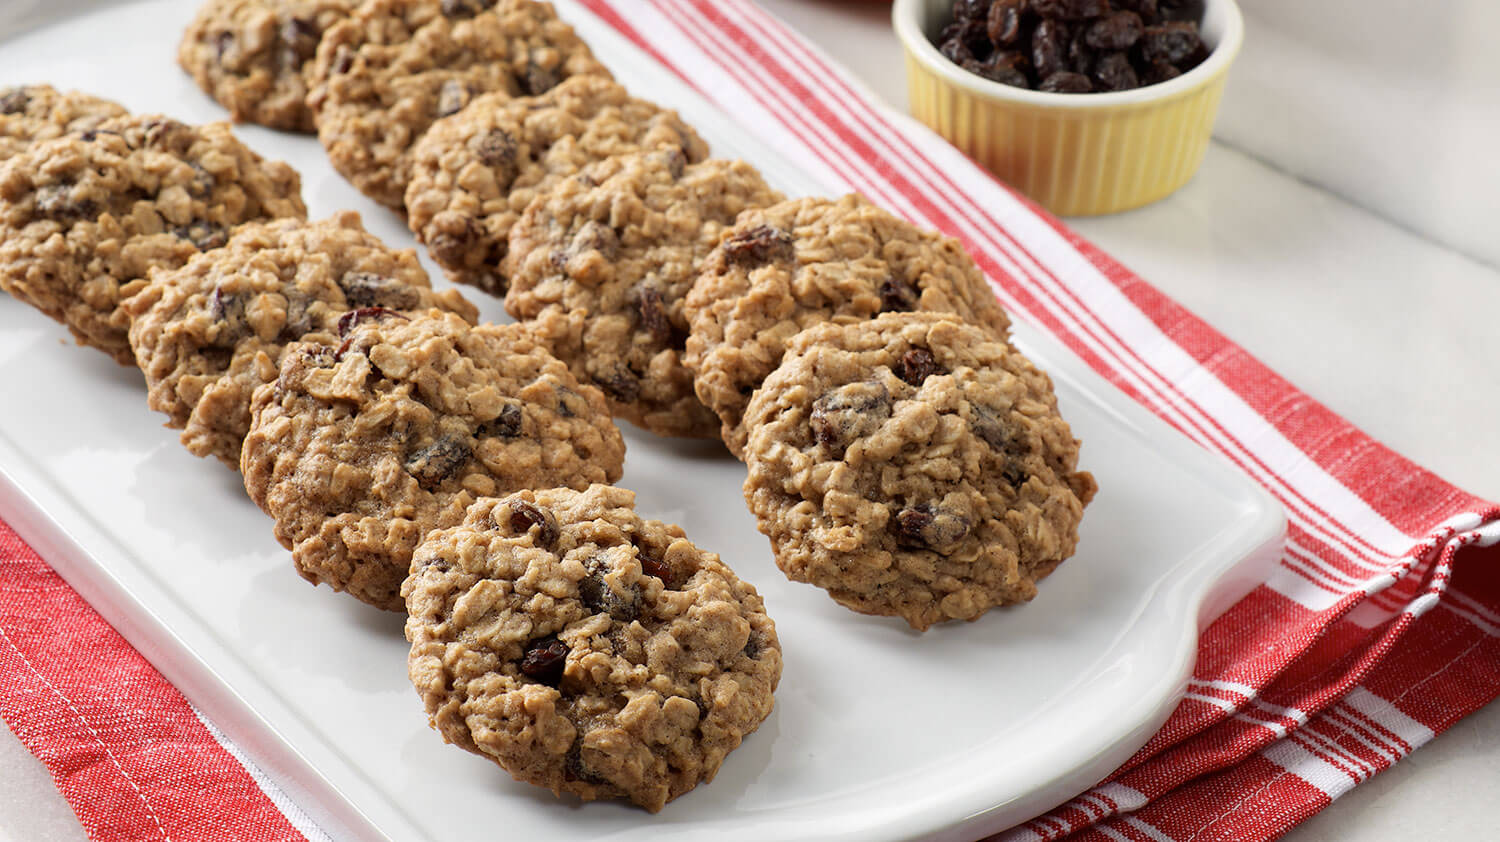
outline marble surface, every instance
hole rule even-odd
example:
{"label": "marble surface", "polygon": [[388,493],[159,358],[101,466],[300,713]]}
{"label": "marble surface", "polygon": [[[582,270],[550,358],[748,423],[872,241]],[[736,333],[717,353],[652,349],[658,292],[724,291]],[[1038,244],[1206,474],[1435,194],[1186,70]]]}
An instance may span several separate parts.
{"label": "marble surface", "polygon": [[1494,268],[1500,268],[1500,237],[1494,236],[1494,223],[1500,216],[1500,160],[1496,159],[1496,141],[1500,136],[1500,51],[1494,50],[1494,34],[1500,27],[1500,5],[1488,0],[1432,0],[1418,5],[1382,0],[1239,0],[1247,16],[1247,47],[1238,61],[1232,104],[1225,109],[1215,133],[1222,141],[1408,229]]}
{"label": "marble surface", "polygon": [[[1500,308],[1500,239],[1493,234],[1500,212],[1500,172],[1500,54],[1489,43],[1500,22],[1500,7],[1486,0],[1435,0],[1420,9],[1393,2],[1257,0],[1245,3],[1246,46],[1231,76],[1213,146],[1199,175],[1173,197],[1135,212],[1070,222],[1081,232],[1256,355],[1309,394],[1437,474],[1480,495],[1500,500],[1500,439],[1489,433],[1500,414],[1500,372],[1493,321]],[[1500,807],[1485,793],[1500,776],[1500,706],[1491,704],[1288,834],[1295,841],[1489,838],[1500,823]],[[823,47],[894,108],[906,107],[902,59],[882,3],[827,0],[760,0]],[[0,842],[70,842],[87,838],[42,767],[8,730],[0,729]],[[21,23],[41,0],[0,0],[0,32]]]}

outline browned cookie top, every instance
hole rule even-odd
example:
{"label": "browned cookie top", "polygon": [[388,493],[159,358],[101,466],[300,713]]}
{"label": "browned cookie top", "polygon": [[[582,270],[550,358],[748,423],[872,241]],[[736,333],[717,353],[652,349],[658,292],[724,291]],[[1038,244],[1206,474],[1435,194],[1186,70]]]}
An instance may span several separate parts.
{"label": "browned cookie top", "polygon": [[691,329],[683,361],[695,372],[697,394],[722,420],[725,443],[738,456],[750,431],[739,424],[743,410],[761,381],[777,367],[787,340],[804,328],[829,320],[841,324],[870,319],[883,312],[922,311],[951,313],[1004,337],[1010,322],[981,273],[957,241],[914,226],[852,194],[839,199],[801,198],[744,214],[705,262],[703,273],[684,303]]}
{"label": "browned cookie top", "polygon": [[670,149],[609,159],[561,182],[533,202],[510,233],[512,269],[505,305],[512,315],[528,323],[584,382],[593,382],[603,390],[616,417],[623,417],[664,435],[717,437],[719,421],[695,396],[691,374],[679,360],[688,329],[681,300],[696,279],[702,261],[742,210],[774,204],[782,199],[751,166],[739,161],[711,160],[689,165],[679,149]]}
{"label": "browned cookie top", "polygon": [[113,102],[76,91],[60,92],[46,84],[0,87],[0,163],[38,142],[52,139],[69,132],[80,132],[95,128],[104,120],[125,115],[127,110]]}
{"label": "browned cookie top", "polygon": [[305,216],[298,174],[284,163],[264,160],[235,139],[226,123],[189,126],[156,114],[106,120],[98,129],[41,142],[0,166],[0,287],[67,325],[80,343],[95,346],[128,366],[134,362],[127,334],[129,318],[119,304],[144,286],[150,270],[178,268],[199,252],[225,245],[234,226],[247,222]]}
{"label": "browned cookie top", "polygon": [[1079,444],[1057,410],[1050,379],[994,333],[937,313],[894,313],[870,321],[815,326],[791,339],[782,363],[752,399],[746,413],[748,474],[743,492],[762,532],[769,536],[778,565],[791,579],[821,586],[839,603],[862,613],[900,616],[918,630],[949,619],[974,619],[993,606],[1031,600],[1038,581],[1074,552],[1081,513],[1097,488],[1091,475],[1076,468]]}
{"label": "browned cookie top", "polygon": [[508,233],[529,203],[552,185],[589,165],[614,156],[658,148],[680,149],[689,164],[707,157],[707,144],[672,111],[630,96],[623,87],[603,77],[583,77],[569,80],[540,96],[514,99],[499,94],[479,98],[465,111],[436,123],[414,150],[413,176],[405,197],[409,225],[453,280],[471,284],[496,294],[504,294]]}
{"label": "browned cookie top", "polygon": [[201,88],[227,109],[235,121],[248,121],[283,130],[311,133],[315,130],[312,113],[305,104],[308,87],[305,77],[324,31],[332,24],[348,16],[356,0],[206,0],[184,33],[178,52],[178,62],[195,80]]}
{"label": "browned cookie top", "polygon": [[471,327],[461,316],[435,312],[412,318],[380,308],[361,308],[340,319],[341,344],[301,343],[286,349],[278,378],[254,393],[251,429],[244,442],[241,465],[249,495],[276,520],[276,536],[290,549],[300,574],[385,609],[401,610],[400,586],[416,546],[430,530],[458,525],[466,507],[478,497],[529,488],[574,487],[620,478],[625,446],[597,388],[579,384],[567,368],[516,325]]}
{"label": "browned cookie top", "polygon": [[496,761],[518,779],[592,800],[623,797],[653,812],[716,773],[724,759],[771,711],[782,664],[776,630],[753,586],[741,581],[715,554],[694,547],[679,527],[641,518],[633,509],[633,492],[598,484],[580,493],[563,489],[518,493],[503,500],[482,499],[470,507],[462,525],[431,534],[418,551],[405,587],[410,678],[422,697],[434,728],[449,742]]}
{"label": "browned cookie top", "polygon": [[319,136],[335,168],[369,197],[399,210],[411,172],[411,148],[436,120],[459,111],[478,95],[490,92],[506,97],[540,94],[572,75],[588,74],[609,75],[568,25],[557,18],[551,4],[529,0],[366,0],[351,17],[325,31],[309,77],[312,88],[307,102],[315,115]]}
{"label": "browned cookie top", "polygon": [[197,255],[181,269],[156,273],[146,288],[125,303],[131,319],[130,337],[136,360],[146,377],[151,408],[169,415],[168,426],[183,430],[182,441],[197,456],[215,456],[238,470],[242,441],[250,426],[250,400],[257,387],[276,378],[283,350],[290,343],[318,336],[334,342],[340,319],[350,310],[375,307],[404,312],[451,311],[472,322],[478,311],[455,290],[433,291],[413,250],[392,251],[362,227],[358,213],[347,210],[315,223],[292,219],[242,226],[223,248]]}

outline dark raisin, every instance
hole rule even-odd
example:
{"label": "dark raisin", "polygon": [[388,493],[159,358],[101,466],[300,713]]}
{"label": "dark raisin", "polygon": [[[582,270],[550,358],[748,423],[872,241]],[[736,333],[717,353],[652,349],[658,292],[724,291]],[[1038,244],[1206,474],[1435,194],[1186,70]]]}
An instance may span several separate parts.
{"label": "dark raisin", "polygon": [[990,6],[987,15],[987,35],[994,44],[1000,47],[1009,47],[1017,44],[1020,40],[1022,28],[1022,17],[1026,0],[996,0]]}
{"label": "dark raisin", "polygon": [[997,451],[1004,451],[1010,444],[1010,438],[1000,412],[979,404],[970,404],[971,412],[969,423],[971,430],[984,442]]}
{"label": "dark raisin", "polygon": [[420,303],[420,293],[409,285],[394,278],[369,272],[348,272],[336,281],[343,292],[348,305],[355,308],[381,307],[400,310],[416,308]]}
{"label": "dark raisin", "polygon": [[1031,89],[1032,87],[1029,75],[1018,69],[1014,68],[998,75],[998,78],[992,77],[1003,84],[1023,89]]}
{"label": "dark raisin", "polygon": [[1012,435],[999,411],[980,404],[970,404],[971,414],[968,422],[971,430],[994,451],[1005,458],[1005,466],[1002,470],[1002,476],[1013,488],[1024,484],[1029,475],[1021,465],[1027,451],[1025,442]]}
{"label": "dark raisin", "polygon": [[285,320],[282,327],[275,338],[277,342],[284,344],[300,339],[312,330],[311,319],[308,310],[308,301],[305,296],[297,293],[290,293],[287,298],[287,302]]}
{"label": "dark raisin", "polygon": [[1067,57],[1068,69],[1081,74],[1089,75],[1097,55],[1097,51],[1086,43],[1084,27],[1080,27],[1074,30],[1074,35],[1069,43]]}
{"label": "dark raisin", "polygon": [[154,119],[146,125],[144,135],[144,143],[147,148],[164,147],[169,142],[171,135],[177,133],[185,128],[183,124],[168,118]]}
{"label": "dark raisin", "polygon": [[613,259],[618,253],[619,242],[617,233],[609,225],[590,219],[574,234],[567,249],[568,254],[572,256],[596,251],[607,260]]}
{"label": "dark raisin", "polygon": [[929,528],[933,520],[932,515],[925,510],[912,508],[900,510],[896,516],[894,524],[898,541],[901,545],[909,547],[920,547],[924,545],[922,538],[923,530]]}
{"label": "dark raisin", "polygon": [[100,209],[98,203],[89,198],[74,199],[68,185],[47,185],[38,189],[36,197],[36,211],[42,215],[61,222],[70,222],[98,217]]}
{"label": "dark raisin", "polygon": [[187,225],[181,226],[174,226],[170,231],[176,236],[190,242],[197,248],[204,251],[221,247],[227,242],[228,232],[216,224],[202,220],[196,220]]}
{"label": "dark raisin", "polygon": [[344,337],[361,322],[390,317],[409,320],[405,315],[383,307],[361,307],[344,313],[337,322],[337,332],[340,337]]}
{"label": "dark raisin", "polygon": [[563,676],[569,651],[567,646],[555,637],[550,636],[532,642],[525,652],[520,665],[521,672],[529,678],[552,687],[557,687]]}
{"label": "dark raisin", "polygon": [[223,61],[233,46],[236,40],[233,33],[226,31],[220,31],[213,36],[212,43],[216,60]]}
{"label": "dark raisin", "polygon": [[574,780],[597,784],[607,784],[607,780],[589,769],[583,761],[581,751],[582,739],[581,735],[573,744],[565,756],[564,769],[564,776],[566,780]]}
{"label": "dark raisin", "polygon": [[457,230],[444,230],[427,242],[430,251],[439,262],[451,265],[461,265],[471,253],[480,245],[483,238],[483,232],[476,220],[471,217],[461,216],[462,227]]}
{"label": "dark raisin", "polygon": [[1139,15],[1132,11],[1118,11],[1099,19],[1088,26],[1085,31],[1085,40],[1088,45],[1096,49],[1110,51],[1127,50],[1142,36],[1144,27]]}
{"label": "dark raisin", "polygon": [[471,94],[467,87],[461,82],[455,79],[449,79],[443,83],[439,92],[437,104],[438,117],[445,117],[456,113],[462,109],[468,104]]}
{"label": "dark raisin", "polygon": [[970,73],[984,77],[987,77],[986,68],[986,64],[976,59],[970,59],[960,63],[961,68]]}
{"label": "dark raisin", "polygon": [[969,518],[939,510],[934,511],[932,523],[925,532],[924,540],[931,549],[942,553],[950,553],[970,534],[971,526]]}
{"label": "dark raisin", "polygon": [[316,25],[310,20],[293,16],[285,20],[280,29],[280,36],[287,49],[288,63],[293,66],[300,66],[315,55],[320,37]]}
{"label": "dark raisin", "polygon": [[637,545],[638,549],[638,559],[645,574],[659,579],[669,588],[674,587],[674,572],[671,567],[648,548]]}
{"label": "dark raisin", "polygon": [[456,474],[472,458],[472,451],[467,443],[455,437],[443,436],[426,446],[418,449],[407,457],[404,467],[418,482],[423,489],[431,491]]}
{"label": "dark raisin", "polygon": [[1187,72],[1200,64],[1208,58],[1211,54],[1211,50],[1200,40],[1198,46],[1185,58],[1176,65],[1181,72]]}
{"label": "dark raisin", "polygon": [[[231,329],[221,332],[219,344],[223,344],[227,335],[242,332],[244,325],[245,300],[237,295],[224,293],[221,287],[216,286],[209,300],[209,316],[215,322],[224,324]],[[229,338],[230,344],[237,340],[237,338]]]}
{"label": "dark raisin", "polygon": [[1118,91],[1134,89],[1140,86],[1138,78],[1125,52],[1110,52],[1100,55],[1093,68],[1092,75],[1096,90],[1107,91]]}
{"label": "dark raisin", "polygon": [[563,387],[558,389],[557,404],[557,412],[564,417],[576,417],[588,415],[590,411],[586,400],[572,389]]}
{"label": "dark raisin", "polygon": [[1033,11],[1044,18],[1054,18],[1072,21],[1080,21],[1098,17],[1109,12],[1109,0],[1030,0],[1030,6]]}
{"label": "dark raisin", "polygon": [[736,233],[725,240],[722,246],[726,257],[730,263],[747,267],[754,267],[775,261],[790,260],[795,256],[792,234],[765,224]]}
{"label": "dark raisin", "polygon": [[900,379],[913,386],[919,387],[929,376],[947,372],[938,362],[930,350],[923,348],[912,348],[905,352],[893,367],[893,371]]}
{"label": "dark raisin", "polygon": [[523,413],[519,405],[512,403],[505,403],[495,418],[481,425],[479,433],[484,436],[495,436],[503,438],[515,438],[521,435],[523,427]]}
{"label": "dark raisin", "polygon": [[920,293],[913,285],[899,278],[890,277],[881,283],[879,290],[882,304],[880,312],[908,312],[916,309],[920,299]]}
{"label": "dark raisin", "polygon": [[188,193],[197,198],[207,198],[217,183],[216,177],[201,165],[195,162],[189,162],[193,174],[186,186]]}
{"label": "dark raisin", "polygon": [[1204,16],[1205,6],[1204,0],[1158,0],[1159,14],[1163,20],[1173,22],[1191,22],[1200,25]]}
{"label": "dark raisin", "polygon": [[664,345],[673,343],[674,331],[666,310],[661,293],[654,285],[643,285],[639,288],[638,305],[641,327],[659,343]]}
{"label": "dark raisin", "polygon": [[953,18],[960,21],[967,20],[981,20],[985,19],[991,0],[955,0],[952,9]]}
{"label": "dark raisin", "polygon": [[953,63],[961,66],[967,61],[977,61],[972,52],[961,38],[954,36],[941,41],[939,45],[939,50],[942,55]]}
{"label": "dark raisin", "polygon": [[853,441],[874,432],[890,417],[892,409],[890,396],[884,385],[874,380],[843,385],[824,394],[814,401],[809,418],[809,425],[817,442],[834,450],[841,450]]}
{"label": "dark raisin", "polygon": [[21,113],[25,110],[31,99],[30,95],[26,88],[21,87],[7,88],[0,95],[0,114],[8,115]]}
{"label": "dark raisin", "polygon": [[643,556],[641,560],[643,571],[648,575],[659,579],[666,583],[671,581],[672,573],[671,569],[664,561],[648,556]]}
{"label": "dark raisin", "polygon": [[988,56],[993,49],[993,45],[989,38],[986,16],[982,15],[978,18],[964,21],[959,24],[956,34],[975,58],[982,60]]}
{"label": "dark raisin", "polygon": [[441,7],[443,14],[448,17],[458,19],[471,18],[486,10],[494,5],[494,0],[442,0]]}
{"label": "dark raisin", "polygon": [[1158,5],[1157,0],[1112,0],[1111,5],[1117,10],[1126,10],[1136,12],[1144,24],[1155,24],[1158,20]]}
{"label": "dark raisin", "polygon": [[550,90],[562,81],[562,77],[556,68],[545,66],[533,59],[528,62],[521,82],[524,90],[528,95],[537,96]]}
{"label": "dark raisin", "polygon": [[1145,63],[1150,64],[1160,63],[1177,64],[1188,58],[1202,43],[1195,24],[1183,22],[1173,22],[1146,28],[1139,42],[1140,53]]}
{"label": "dark raisin", "polygon": [[627,592],[621,595],[611,588],[606,577],[610,570],[604,559],[596,556],[586,564],[588,572],[578,585],[580,600],[585,608],[592,613],[608,613],[612,619],[627,623],[636,619],[640,612],[640,596],[638,590],[632,585],[625,586]]}
{"label": "dark raisin", "polygon": [[1012,51],[997,51],[984,63],[965,64],[963,68],[990,80],[1015,87],[1030,88],[1030,82],[1024,70],[1025,58],[1021,53]]}
{"label": "dark raisin", "polygon": [[1045,80],[1054,74],[1067,69],[1067,50],[1073,34],[1065,23],[1050,19],[1043,19],[1037,26],[1032,36],[1032,49],[1031,56],[1034,69],[1040,79]]}
{"label": "dark raisin", "polygon": [[335,56],[330,69],[333,75],[340,75],[348,73],[352,68],[355,61],[355,52],[348,47],[340,45],[337,49]]}
{"label": "dark raisin", "polygon": [[1093,91],[1093,86],[1088,77],[1082,74],[1068,71],[1058,71],[1045,78],[1037,90],[1060,93],[1087,93]]}
{"label": "dark raisin", "polygon": [[1171,64],[1163,62],[1149,63],[1139,77],[1142,85],[1150,85],[1168,81],[1183,74],[1178,68]]}
{"label": "dark raisin", "polygon": [[620,365],[607,374],[594,377],[594,381],[608,394],[618,402],[627,404],[635,402],[640,397],[640,384],[636,376],[626,366]]}
{"label": "dark raisin", "polygon": [[969,519],[930,505],[903,508],[894,519],[894,526],[898,543],[902,546],[915,549],[928,549],[941,553],[950,553],[968,535],[970,528]]}
{"label": "dark raisin", "polygon": [[673,179],[680,179],[684,174],[688,162],[685,154],[682,149],[675,147],[669,147],[658,152],[659,156],[663,161]]}
{"label": "dark raisin", "polygon": [[509,167],[514,165],[517,151],[517,141],[508,133],[499,129],[492,129],[484,134],[477,136],[470,141],[470,148],[483,165],[493,168]]}
{"label": "dark raisin", "polygon": [[512,502],[509,523],[512,530],[518,533],[529,532],[532,527],[537,527],[535,542],[538,547],[550,547],[556,542],[558,535],[558,528],[551,515],[523,499]]}
{"label": "dark raisin", "polygon": [[751,632],[743,649],[743,654],[747,657],[753,660],[758,659],[764,648],[764,643],[760,636]]}

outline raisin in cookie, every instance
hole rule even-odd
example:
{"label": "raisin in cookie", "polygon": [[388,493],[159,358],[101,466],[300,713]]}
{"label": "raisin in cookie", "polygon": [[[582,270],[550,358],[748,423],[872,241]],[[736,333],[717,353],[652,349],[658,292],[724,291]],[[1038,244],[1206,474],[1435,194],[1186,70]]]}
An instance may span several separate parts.
{"label": "raisin in cookie", "polygon": [[275,379],[285,346],[316,334],[332,342],[340,319],[347,311],[375,307],[411,313],[441,308],[474,322],[478,311],[455,290],[434,291],[413,250],[393,251],[364,229],[356,212],[343,211],[324,221],[281,220],[241,227],[223,248],[196,256],[180,270],[155,273],[147,287],[124,304],[131,319],[130,337],[136,360],[146,377],[150,408],[168,414],[168,426],[182,430],[182,443],[197,456],[214,455],[237,470],[242,441],[250,426],[250,401],[256,387]]}
{"label": "raisin in cookie", "polygon": [[429,531],[460,524],[465,508],[480,496],[509,493],[524,488],[564,486],[579,488],[620,478],[625,447],[597,389],[577,383],[567,368],[516,325],[472,327],[457,315],[437,313],[412,318],[376,307],[350,311],[340,321],[341,344],[301,343],[286,349],[278,379],[256,391],[240,464],[251,499],[276,520],[276,532],[304,577],[392,611],[403,608],[399,590],[416,546]]}
{"label": "raisin in cookie", "polygon": [[786,342],[802,329],[827,320],[842,324],[870,319],[886,311],[923,311],[953,313],[1004,338],[1010,323],[981,273],[956,240],[923,230],[852,194],[838,199],[802,198],[744,214],[705,262],[703,273],[683,303],[691,326],[683,362],[695,373],[697,396],[721,418],[724,441],[739,457],[749,431],[740,425],[742,411],[763,379],[779,364]]}
{"label": "raisin in cookie", "polygon": [[702,261],[742,210],[781,202],[754,168],[740,161],[710,160],[689,166],[680,150],[669,149],[608,160],[561,182],[533,202],[510,233],[510,253],[513,257],[506,307],[513,316],[526,322],[583,381],[598,384],[609,400],[612,413],[663,435],[717,437],[719,421],[695,396],[691,374],[680,361],[688,326],[680,301],[696,279]]}
{"label": "raisin in cookie", "polygon": [[229,110],[235,121],[248,121],[283,130],[308,133],[314,132],[313,117],[305,102],[308,91],[306,77],[324,30],[349,15],[355,0],[207,0],[186,30],[178,50],[178,63],[208,95]]}
{"label": "raisin in cookie", "polygon": [[96,128],[104,120],[127,115],[126,110],[114,102],[74,91],[60,92],[48,85],[35,85],[0,88],[0,163],[20,153],[35,143],[55,138],[70,132],[81,132]]}
{"label": "raisin in cookie", "polygon": [[161,116],[143,115],[105,121],[100,128],[39,143],[0,166],[0,287],[66,325],[80,343],[100,348],[126,366],[135,363],[128,339],[128,317],[119,304],[144,286],[150,270],[179,268],[198,252],[224,246],[233,227],[246,222],[305,216],[298,175],[287,164],[263,160],[235,138],[226,123],[192,127]]}
{"label": "raisin in cookie", "polygon": [[595,162],[617,155],[657,148],[680,149],[690,164],[707,156],[707,144],[674,112],[629,96],[623,87],[600,76],[571,79],[541,96],[513,99],[498,94],[479,98],[464,112],[436,123],[413,151],[412,179],[406,194],[408,224],[453,279],[501,295],[505,290],[504,268],[509,230],[531,201],[553,184]]}
{"label": "raisin in cookie", "polygon": [[744,419],[750,435],[745,454],[749,469],[743,492],[762,532],[770,538],[778,566],[793,580],[815,584],[855,612],[903,617],[916,630],[952,619],[973,620],[993,606],[1031,600],[1038,581],[1074,552],[1081,513],[1096,489],[1092,475],[1076,469],[1078,445],[1058,411],[1049,378],[994,333],[936,313],[885,314],[873,321],[813,327],[791,339],[783,362],[752,399]]}
{"label": "raisin in cookie", "polygon": [[526,0],[366,0],[351,17],[325,31],[310,76],[312,88],[307,101],[333,166],[364,194],[389,207],[400,209],[410,176],[411,148],[437,119],[456,113],[480,94],[492,92],[503,98],[540,94],[568,77],[585,74],[609,75],[568,25],[557,18],[551,4]]}
{"label": "raisin in cookie", "polygon": [[624,798],[652,811],[714,776],[727,755],[770,714],[782,664],[776,630],[753,586],[741,581],[716,555],[693,546],[679,527],[641,518],[633,509],[633,492],[598,484],[582,492],[559,489],[518,493],[503,500],[484,499],[471,506],[462,525],[431,534],[418,551],[403,591],[408,604],[409,673],[436,730],[449,742],[496,761],[517,779],[588,799]]}

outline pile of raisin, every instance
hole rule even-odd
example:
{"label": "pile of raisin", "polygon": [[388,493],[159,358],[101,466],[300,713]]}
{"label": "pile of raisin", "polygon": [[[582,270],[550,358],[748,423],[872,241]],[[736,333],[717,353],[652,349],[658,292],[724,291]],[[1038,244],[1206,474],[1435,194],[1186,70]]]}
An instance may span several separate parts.
{"label": "pile of raisin", "polygon": [[1169,80],[1195,67],[1210,54],[1198,32],[1204,9],[1203,0],[955,0],[952,22],[943,29],[936,43],[943,55],[964,69],[988,79],[1016,87],[1062,93],[1105,92],[1127,90]]}

